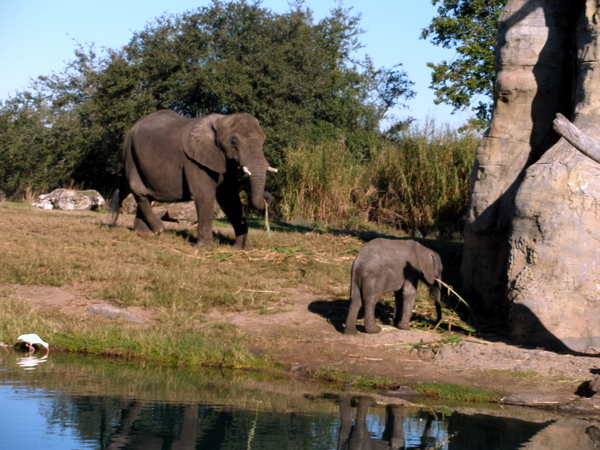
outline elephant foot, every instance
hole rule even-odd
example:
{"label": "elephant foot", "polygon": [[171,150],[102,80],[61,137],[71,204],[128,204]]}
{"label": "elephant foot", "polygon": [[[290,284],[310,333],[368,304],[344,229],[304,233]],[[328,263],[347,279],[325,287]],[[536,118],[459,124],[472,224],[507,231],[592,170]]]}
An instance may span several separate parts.
{"label": "elephant foot", "polygon": [[133,228],[139,235],[144,236],[148,236],[154,234],[160,234],[165,230],[164,223],[160,222],[149,227],[145,221],[141,219],[136,217],[134,220],[134,224]]}
{"label": "elephant foot", "polygon": [[158,229],[154,230],[153,229],[154,234],[159,235],[163,233],[165,229],[165,227],[163,226],[159,227]]}
{"label": "elephant foot", "polygon": [[344,334],[353,335],[359,334],[355,326],[346,325],[344,329]]}
{"label": "elephant foot", "polygon": [[247,246],[247,234],[243,235],[237,236],[233,246],[234,249],[245,249]]}
{"label": "elephant foot", "polygon": [[410,325],[407,323],[400,323],[396,325],[396,329],[397,328],[401,330],[410,330]]}
{"label": "elephant foot", "polygon": [[376,334],[381,332],[381,327],[378,326],[378,325],[372,324],[374,325],[365,325],[365,329],[367,333],[372,334]]}
{"label": "elephant foot", "polygon": [[148,226],[144,221],[137,217],[134,220],[133,229],[134,231],[143,236],[152,234],[152,232]]}
{"label": "elephant foot", "polygon": [[207,249],[211,247],[212,247],[212,241],[210,240],[198,240],[194,245],[193,247],[198,249],[202,248],[206,248]]}

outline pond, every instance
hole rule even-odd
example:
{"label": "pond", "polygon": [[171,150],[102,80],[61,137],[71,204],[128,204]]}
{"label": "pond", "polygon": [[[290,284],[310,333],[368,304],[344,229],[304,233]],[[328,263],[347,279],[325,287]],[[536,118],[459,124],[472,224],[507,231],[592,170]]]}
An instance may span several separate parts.
{"label": "pond", "polygon": [[600,431],[590,421],[554,415],[529,409],[475,409],[471,406],[443,405],[420,407],[405,405],[378,405],[371,396],[345,392],[306,380],[283,378],[257,373],[250,374],[231,371],[176,369],[141,363],[135,363],[52,352],[47,356],[28,356],[12,351],[0,361],[0,449],[352,449],[356,448],[393,449],[594,449],[593,434]]}

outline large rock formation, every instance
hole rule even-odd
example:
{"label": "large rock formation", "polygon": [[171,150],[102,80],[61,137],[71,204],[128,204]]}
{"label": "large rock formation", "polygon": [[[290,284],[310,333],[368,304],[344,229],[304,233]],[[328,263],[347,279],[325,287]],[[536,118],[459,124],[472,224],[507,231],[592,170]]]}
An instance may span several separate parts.
{"label": "large rock formation", "polygon": [[[511,335],[517,342],[551,346],[583,352],[597,353],[600,349],[600,242],[600,163],[576,151],[568,140],[562,140],[529,168],[515,200],[516,210],[509,242],[511,247],[509,266],[509,299],[511,303],[509,322]],[[565,118],[559,117],[556,123],[564,128],[569,125]],[[600,160],[600,153],[589,152],[590,147],[580,149]],[[600,148],[599,143],[590,143]],[[577,146],[586,145],[578,141]]]}
{"label": "large rock formation", "polygon": [[569,21],[569,2],[562,0],[509,0],[500,17],[496,55],[495,103],[490,127],[477,149],[471,187],[471,192],[464,234],[465,248],[462,266],[463,284],[478,296],[487,310],[496,315],[506,308],[507,264],[509,251],[508,238],[514,207],[514,199],[526,168],[556,141],[556,135],[552,133],[552,120],[570,92],[560,82],[569,65],[564,62],[568,56],[564,51],[564,41],[573,28]]}
{"label": "large rock formation", "polygon": [[600,165],[581,153],[552,130],[552,122],[557,112],[563,112],[580,129],[593,138],[600,139],[600,71],[598,67],[600,24],[597,19],[599,9],[596,0],[509,0],[502,15],[497,54],[498,73],[492,124],[478,150],[467,223],[465,229],[465,250],[463,264],[463,282],[480,296],[489,311],[507,313],[511,337],[518,343],[536,346],[542,345],[583,352],[600,352],[600,200]]}

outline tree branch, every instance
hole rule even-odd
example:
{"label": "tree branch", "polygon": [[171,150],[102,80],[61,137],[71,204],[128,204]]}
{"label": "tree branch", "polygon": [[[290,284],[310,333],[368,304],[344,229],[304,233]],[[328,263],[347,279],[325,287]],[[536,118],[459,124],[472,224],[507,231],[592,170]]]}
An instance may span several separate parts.
{"label": "tree branch", "polygon": [[558,112],[553,122],[553,126],[554,130],[567,140],[570,144],[582,153],[600,164],[600,143],[585,134],[569,121],[566,117],[559,113]]}

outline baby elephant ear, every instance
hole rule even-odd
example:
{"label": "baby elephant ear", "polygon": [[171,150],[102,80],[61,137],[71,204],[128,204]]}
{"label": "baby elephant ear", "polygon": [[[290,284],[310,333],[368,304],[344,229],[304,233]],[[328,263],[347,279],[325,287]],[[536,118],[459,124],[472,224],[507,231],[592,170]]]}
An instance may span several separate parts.
{"label": "baby elephant ear", "polygon": [[441,267],[441,263],[439,260],[439,256],[434,252],[425,247],[420,245],[416,249],[418,264],[423,276],[427,282],[431,285],[435,283],[435,279],[439,276],[439,274]]}
{"label": "baby elephant ear", "polygon": [[224,153],[218,145],[216,139],[215,118],[208,116],[199,121],[191,130],[188,136],[184,136],[184,151],[187,156],[201,165],[209,169],[218,173],[226,173],[226,158]]}

